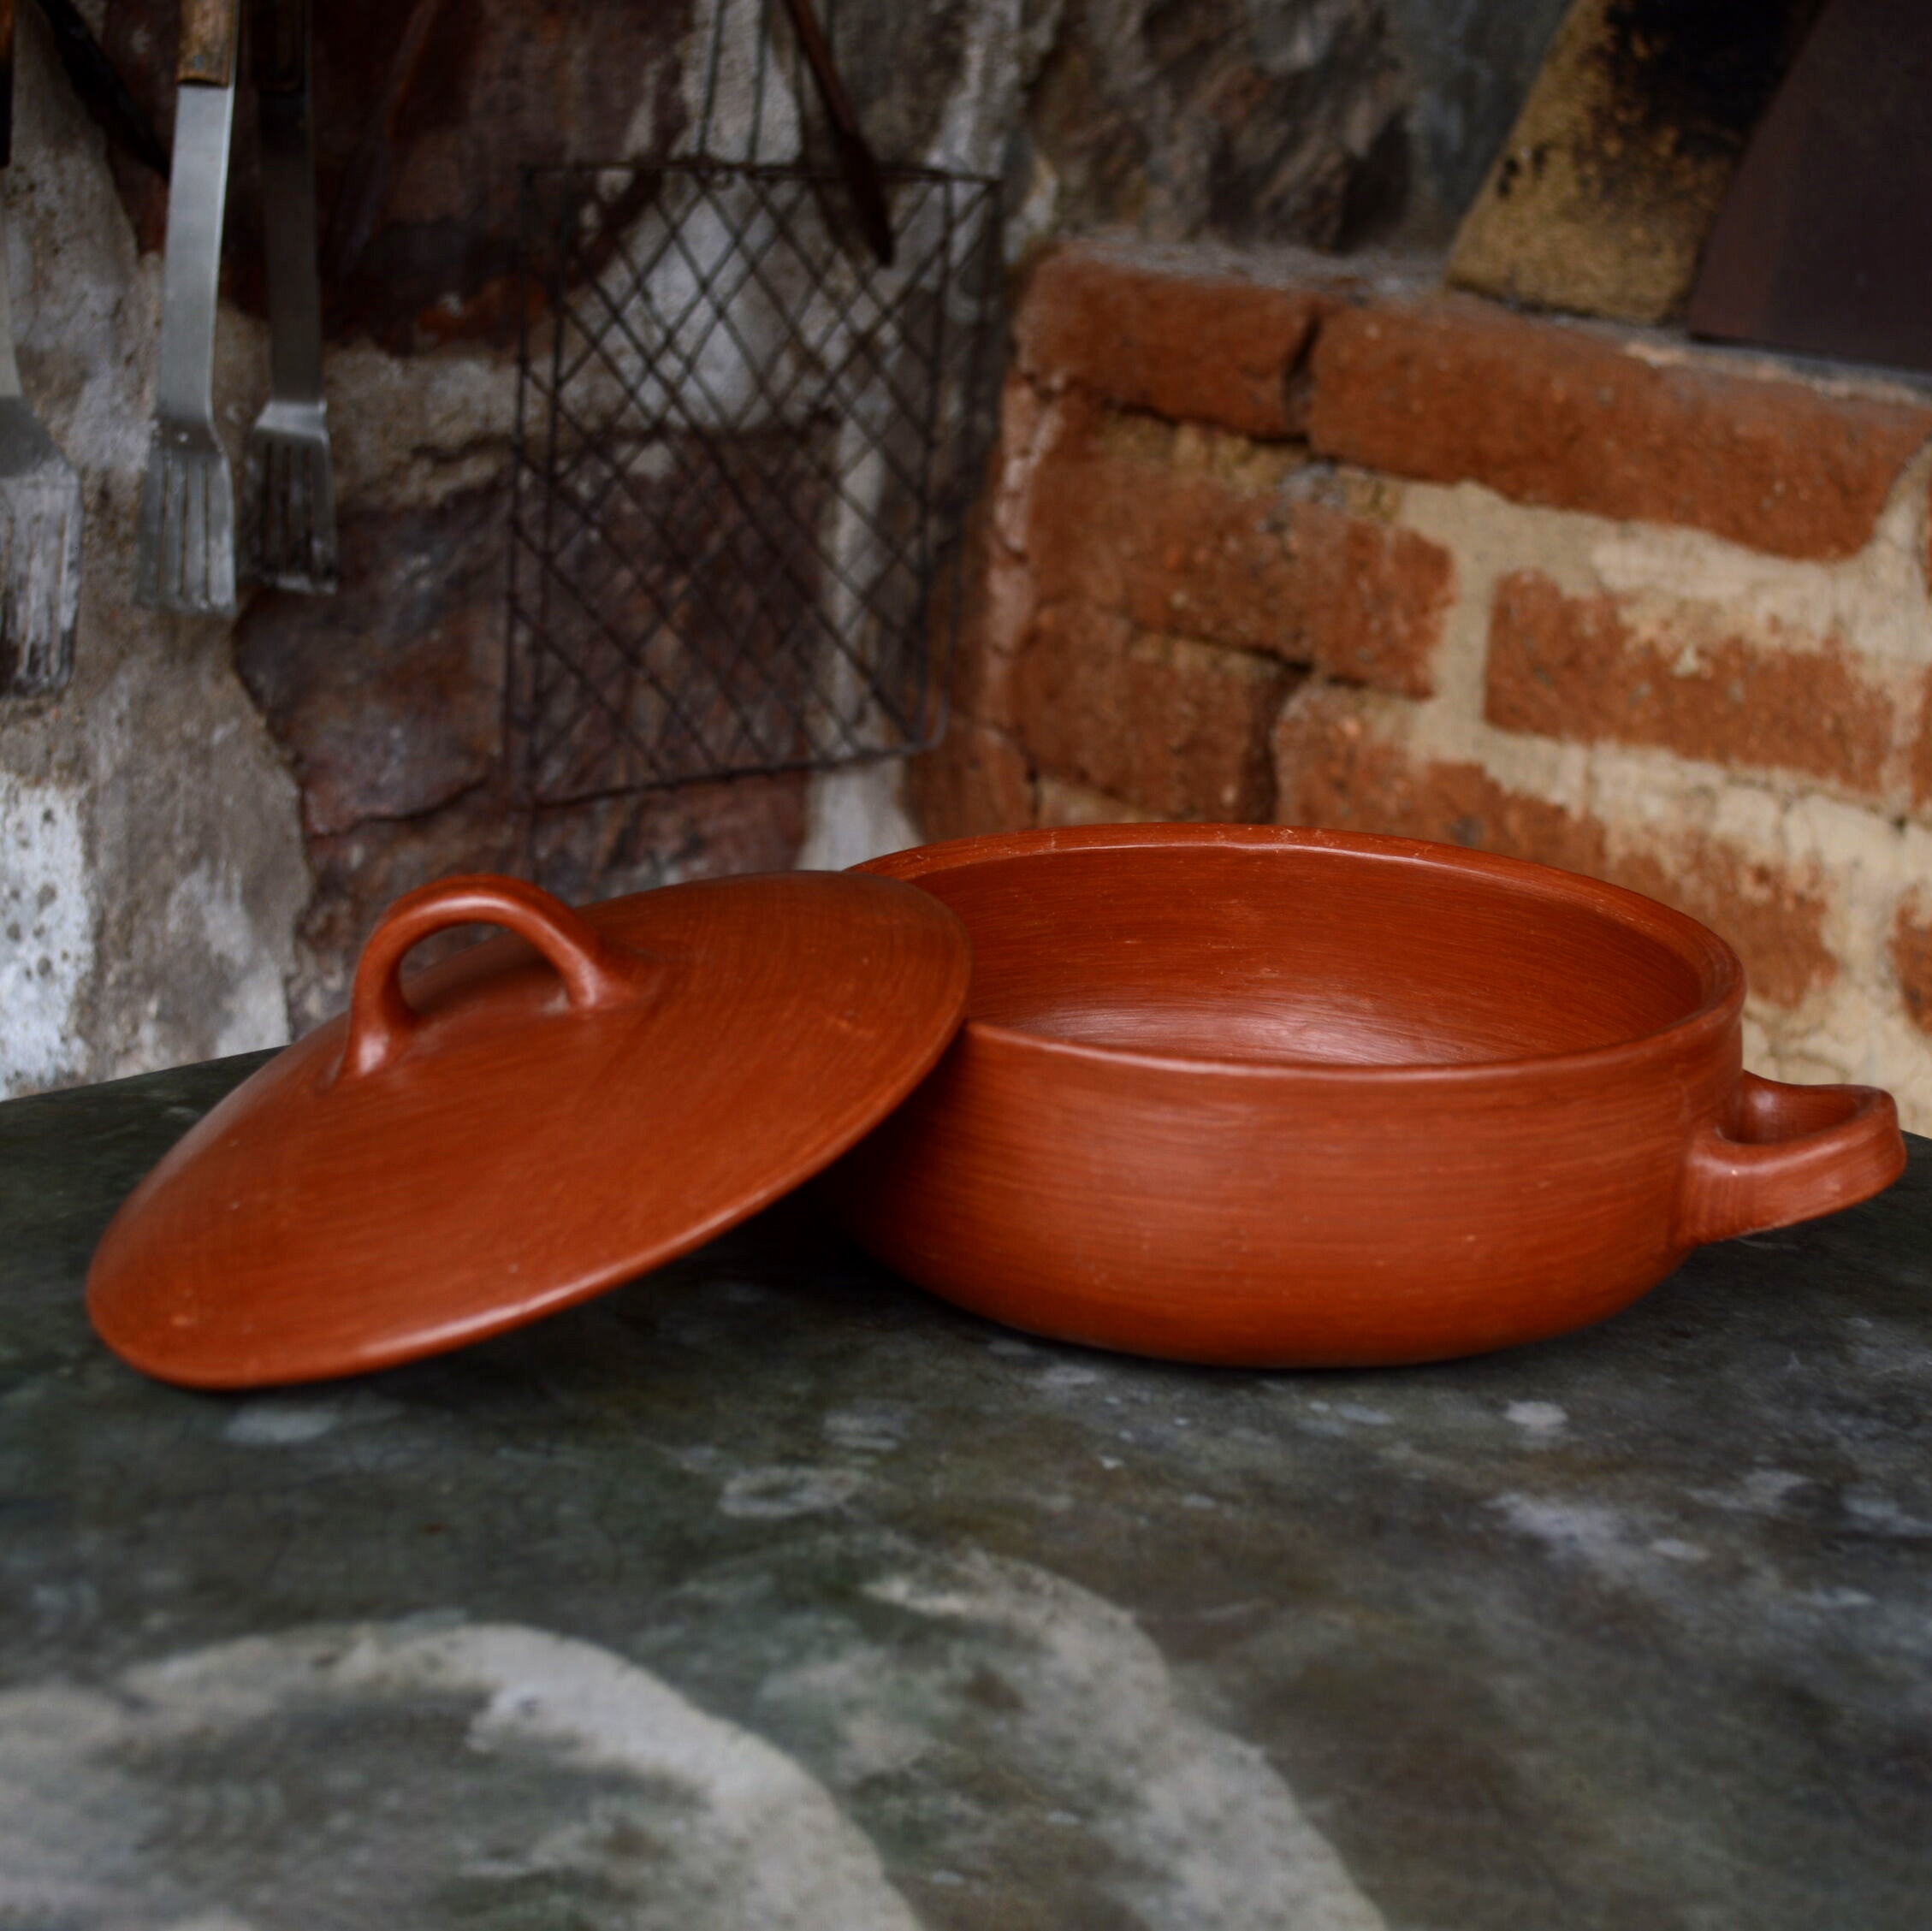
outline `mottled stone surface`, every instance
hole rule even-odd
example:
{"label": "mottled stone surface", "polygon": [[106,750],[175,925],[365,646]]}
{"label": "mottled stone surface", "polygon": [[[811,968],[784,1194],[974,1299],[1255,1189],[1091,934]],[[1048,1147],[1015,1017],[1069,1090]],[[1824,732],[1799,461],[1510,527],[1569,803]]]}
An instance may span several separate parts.
{"label": "mottled stone surface", "polygon": [[[24,391],[49,433],[82,477],[85,518],[74,679],[57,696],[0,699],[0,1094],[28,1091],[276,1043],[287,1035],[282,979],[293,963],[294,921],[309,891],[293,785],[234,669],[224,623],[162,616],[133,606],[133,537],[157,338],[160,262],[141,255],[114,192],[101,138],[65,86],[38,9],[20,10],[18,107],[12,164],[4,172],[10,311]],[[252,415],[255,332],[223,331],[214,376],[218,420],[230,428]]]}
{"label": "mottled stone surface", "polygon": [[253,1397],[193,1396],[141,1382],[91,1342],[79,1295],[91,1243],[136,1175],[251,1063],[234,1062],[0,1108],[0,1914],[58,1925],[743,1927],[1466,1931],[1921,1931],[1932,1866],[1932,1145],[1888,1196],[1831,1220],[1704,1252],[1639,1306],[1595,1331],[1487,1359],[1380,1373],[1255,1375],[1175,1368],[1028,1342],[896,1284],[793,1204],[663,1273],[518,1336],[381,1377]]}

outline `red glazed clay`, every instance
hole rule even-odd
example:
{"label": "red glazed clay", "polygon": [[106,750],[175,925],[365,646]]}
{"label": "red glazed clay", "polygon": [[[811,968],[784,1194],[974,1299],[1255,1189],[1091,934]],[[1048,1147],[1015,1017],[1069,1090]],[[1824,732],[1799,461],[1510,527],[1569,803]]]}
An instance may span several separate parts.
{"label": "red glazed clay", "polygon": [[1022,833],[957,841],[881,858],[864,869],[919,885],[960,915],[976,958],[968,1023],[918,1091],[826,1176],[856,1237],[891,1268],[964,1306],[1034,1333],[1157,1356],[1241,1365],[1363,1365],[1429,1360],[1532,1341],[1603,1318],[1649,1289],[1698,1244],[1827,1213],[1882,1190],[1903,1168],[1904,1150],[1890,1097],[1866,1087],[1783,1087],[1740,1071],[1741,968],[1728,945],[1692,920],[1624,889],[1548,868],[1425,843],[1295,829],[1161,825]]}
{"label": "red glazed clay", "polygon": [[[482,1338],[566,1306],[688,1250],[801,1183],[856,1140],[929,1069],[954,1031],[968,993],[970,947],[960,924],[928,895],[875,878],[801,873],[681,884],[574,912],[536,888],[504,877],[452,880],[404,896],[376,929],[359,962],[348,1012],[276,1056],[192,1129],[134,1191],[104,1235],[88,1274],[88,1312],[108,1346],[146,1373],[186,1384],[228,1389],[311,1379],[389,1365]],[[513,932],[405,980],[398,976],[409,949],[439,928],[481,920]]]}

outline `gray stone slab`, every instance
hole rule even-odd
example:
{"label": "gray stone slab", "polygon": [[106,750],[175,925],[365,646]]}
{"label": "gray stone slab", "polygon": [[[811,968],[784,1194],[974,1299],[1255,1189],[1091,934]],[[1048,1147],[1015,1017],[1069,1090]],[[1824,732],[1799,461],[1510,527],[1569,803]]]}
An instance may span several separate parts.
{"label": "gray stone slab", "polygon": [[754,1927],[1484,1931],[1921,1931],[1932,1919],[1932,1144],[1887,1197],[1832,1220],[1704,1252],[1639,1306],[1592,1332],[1491,1359],[1386,1373],[1262,1374],[1188,1370],[1034,1343],[951,1311],[873,1268],[795,1202],[681,1264],[541,1326],[439,1361],[358,1381],[249,1398],[191,1395],[143,1382],[92,1343],[80,1299],[91,1243],[138,1174],[253,1062],[241,1060],[0,1106],[0,1923],[43,1928]]}

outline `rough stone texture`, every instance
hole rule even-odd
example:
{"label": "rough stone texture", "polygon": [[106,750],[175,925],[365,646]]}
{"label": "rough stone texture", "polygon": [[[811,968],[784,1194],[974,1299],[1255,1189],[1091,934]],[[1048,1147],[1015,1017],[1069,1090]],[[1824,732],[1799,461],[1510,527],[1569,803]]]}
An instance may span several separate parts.
{"label": "rough stone texture", "polygon": [[1287,708],[1277,735],[1281,820],[1415,836],[1532,860],[1609,880],[1679,907],[1723,934],[1739,951],[1755,996],[1775,1005],[1793,1006],[1831,985],[1840,969],[1825,936],[1829,888],[1821,877],[1778,869],[1732,843],[1686,828],[1633,842],[1626,829],[1502,785],[1474,761],[1415,756],[1377,732],[1352,699],[1332,691],[1312,691]]}
{"label": "rough stone texture", "polygon": [[1021,743],[1035,764],[1163,817],[1238,820],[1267,817],[1274,789],[1267,743],[1271,725],[1297,673],[1266,660],[1138,628],[1124,617],[1064,601],[1040,610],[1015,671],[1014,702]]}
{"label": "rough stone texture", "polygon": [[1925,678],[1918,725],[1911,750],[1911,778],[1913,802],[1921,810],[1932,803],[1932,671],[1929,671]]}
{"label": "rough stone texture", "polygon": [[1416,170],[1416,193],[1405,228],[1419,239],[1447,240],[1481,187],[1488,168],[1501,149],[1571,0],[1387,0],[1388,11],[1414,81],[1415,97],[1408,121]]}
{"label": "rough stone texture", "polygon": [[1665,0],[1579,0],[1564,21],[1527,98],[1457,236],[1449,275],[1458,284],[1510,299],[1635,322],[1659,323],[1682,311],[1704,242],[1746,142],[1817,8],[1816,0],[1763,0],[1751,8],[1680,8]]}
{"label": "rough stone texture", "polygon": [[1031,193],[1051,206],[1050,225],[1077,230],[1123,224],[1159,240],[1209,234],[1239,242],[1296,241],[1342,247],[1388,230],[1401,220],[1408,198],[1408,138],[1402,118],[1411,89],[1384,9],[1339,0],[1289,0],[1260,9],[1236,0],[1087,0],[1065,7],[1030,106],[1028,127],[1034,152]]}
{"label": "rough stone texture", "polygon": [[[363,935],[393,894],[430,877],[490,866],[528,869],[572,896],[591,897],[709,870],[785,866],[803,851],[834,863],[910,835],[888,773],[808,785],[793,777],[557,814],[533,829],[511,811],[501,767],[505,500],[516,373],[506,353],[519,317],[511,281],[519,164],[569,155],[636,153],[677,139],[695,111],[702,8],[493,4],[442,11],[395,136],[374,233],[353,277],[328,275],[330,394],[346,589],[333,602],[254,596],[234,628],[234,651],[272,730],[272,744],[230,671],[224,626],[160,625],[127,611],[127,525],[143,447],[164,200],[156,184],[115,160],[131,233],[94,136],[47,65],[37,23],[29,25],[21,151],[8,184],[15,217],[14,278],[29,388],[87,477],[92,520],[78,684],[63,704],[10,708],[0,722],[9,858],[0,868],[0,931],[20,926],[0,962],[8,1007],[0,1072],[9,1087],[46,1083],[257,1043],[331,1010]],[[1054,24],[979,4],[951,10],[943,33],[898,9],[859,4],[840,12],[853,85],[886,151],[969,168],[993,167]],[[407,10],[353,2],[317,19],[320,199],[325,222],[370,127]],[[243,98],[233,177],[217,403],[235,445],[262,399],[261,270],[253,119]],[[106,41],[165,132],[172,117],[175,9],[135,0],[102,18]],[[720,98],[727,118],[744,104],[743,75],[727,72]],[[788,98],[772,100],[779,140],[797,133]]]}
{"label": "rough stone texture", "polygon": [[[132,549],[156,332],[159,264],[139,257],[110,178],[100,138],[68,93],[34,9],[20,14],[20,83],[14,163],[5,174],[13,324],[27,394],[84,480],[86,520],[75,679],[58,698],[0,701],[0,1092],[31,1090],[271,1043],[285,1036],[282,976],[293,965],[292,927],[309,889],[293,786],[232,668],[223,626],[158,618],[131,607]],[[230,422],[250,400],[232,334],[216,367],[217,403]]]}
{"label": "rough stone texture", "polygon": [[939,747],[910,761],[907,775],[907,798],[922,838],[934,840],[1022,829],[1033,823],[1034,805],[1031,766],[1024,752],[1008,733],[969,718],[957,719]]}
{"label": "rough stone texture", "polygon": [[1474,481],[1517,501],[1707,530],[1755,549],[1797,558],[1846,559],[1864,546],[1904,466],[1932,434],[1932,406],[1831,391],[1790,380],[1649,361],[1608,337],[1514,316],[1464,299],[1342,310],[1321,325],[1313,350],[1309,435],[1318,451],[1365,467],[1439,483]]}
{"label": "rough stone texture", "polygon": [[[519,164],[624,154],[677,136],[685,120],[682,52],[693,18],[687,4],[639,8],[615,0],[474,0],[437,14],[388,156],[388,184],[366,246],[347,281],[331,276],[327,290],[332,335],[366,335],[399,351],[465,338],[512,344],[519,317],[514,271]],[[377,0],[348,0],[314,10],[317,203],[327,225],[371,133],[410,9]],[[104,42],[166,138],[173,121],[176,11],[150,0],[107,9]],[[264,287],[252,114],[238,113],[228,263],[231,287],[246,309],[260,313]],[[149,175],[116,162],[147,248],[159,247],[165,204]]]}
{"label": "rough stone texture", "polygon": [[85,1327],[80,1284],[92,1241],[139,1172],[246,1069],[246,1061],[0,1110],[0,1910],[75,1931],[146,1924],[676,1927],[678,1931],[1922,1931],[1932,1873],[1926,1601],[1932,1591],[1932,1146],[1881,1199],[1828,1220],[1710,1249],[1614,1321],[1538,1347],[1422,1369],[1277,1376],[1175,1367],[1028,1342],[902,1287],[791,1205],[634,1286],[461,1353],[342,1384],[222,1399],[150,1384],[105,1356]]}
{"label": "rough stone texture", "polygon": [[498,491],[489,489],[432,506],[356,512],[342,519],[343,583],[337,596],[322,600],[272,592],[258,596],[236,625],[236,662],[245,684],[292,761],[301,787],[305,827],[315,838],[338,835],[368,820],[409,817],[445,804],[489,777],[499,754],[503,636],[502,503]]}
{"label": "rough stone texture", "polygon": [[1213,423],[1252,437],[1294,435],[1300,427],[1289,387],[1327,299],[1314,291],[1277,287],[1233,275],[1186,276],[1076,246],[1057,248],[1043,259],[1030,278],[1019,311],[1014,347],[1018,366],[1044,385],[1070,382],[1090,389],[1120,407],[1147,411],[1170,419]]}
{"label": "rough stone texture", "polygon": [[[530,818],[513,810],[494,783],[466,791],[442,809],[406,817],[371,818],[339,833],[311,835],[308,844],[316,889],[299,920],[298,966],[289,982],[288,1008],[298,1031],[341,1010],[359,948],[387,906],[402,892],[439,878],[481,871],[506,871],[528,877],[569,901],[582,902],[705,875],[787,868],[796,862],[806,833],[806,779],[790,773],[620,798]],[[426,963],[457,942],[430,940],[411,957]]]}
{"label": "rough stone texture", "polygon": [[1891,957],[1904,1005],[1912,1024],[1923,1032],[1932,1034],[1932,919],[1923,915],[1911,903],[1901,904],[1895,918],[1891,939]]}
{"label": "rough stone texture", "polygon": [[1854,794],[1874,797],[1886,793],[1899,722],[1894,691],[1840,640],[1746,636],[1734,614],[1698,604],[1617,598],[1607,593],[1572,598],[1539,572],[1512,572],[1496,586],[1490,619],[1484,715],[1497,726],[1587,743],[1607,739],[1656,746],[1734,769],[1778,769],[1805,774]]}

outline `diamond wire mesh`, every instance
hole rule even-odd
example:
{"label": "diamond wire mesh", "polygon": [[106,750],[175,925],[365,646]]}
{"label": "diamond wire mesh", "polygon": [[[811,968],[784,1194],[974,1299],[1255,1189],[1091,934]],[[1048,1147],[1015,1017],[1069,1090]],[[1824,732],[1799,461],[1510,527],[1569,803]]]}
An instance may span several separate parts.
{"label": "diamond wire mesh", "polygon": [[990,429],[983,376],[998,321],[999,188],[991,179],[922,169],[886,170],[898,250],[890,269],[854,247],[842,181],[803,163],[757,164],[701,159],[612,167],[584,165],[528,170],[524,200],[524,311],[545,316],[548,339],[535,353],[527,324],[519,373],[513,512],[507,734],[522,802],[538,808],[756,772],[834,767],[923,748],[942,732],[950,618],[933,620],[942,570],[957,567],[957,526]]}

